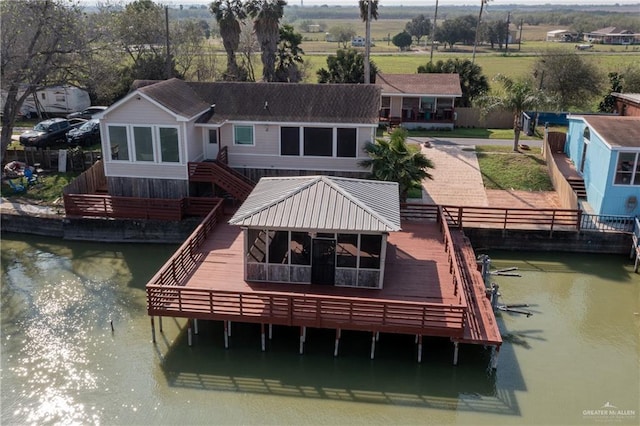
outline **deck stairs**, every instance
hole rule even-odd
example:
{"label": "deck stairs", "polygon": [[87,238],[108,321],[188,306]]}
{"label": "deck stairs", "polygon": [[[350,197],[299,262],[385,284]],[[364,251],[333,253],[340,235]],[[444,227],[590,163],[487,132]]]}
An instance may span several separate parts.
{"label": "deck stairs", "polygon": [[568,177],[567,180],[569,184],[579,199],[586,199],[587,197],[586,189],[584,179],[581,177]]}
{"label": "deck stairs", "polygon": [[244,201],[253,189],[255,185],[255,183],[240,173],[220,161],[216,160],[211,162],[191,162],[188,164],[189,182],[210,182],[225,191],[237,200]]}

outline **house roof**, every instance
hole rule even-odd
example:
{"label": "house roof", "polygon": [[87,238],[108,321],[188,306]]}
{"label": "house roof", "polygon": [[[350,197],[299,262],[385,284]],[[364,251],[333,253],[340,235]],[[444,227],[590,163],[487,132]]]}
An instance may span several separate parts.
{"label": "house roof", "polygon": [[640,147],[640,117],[626,116],[589,115],[581,118],[607,143],[612,147],[631,147],[636,148]]}
{"label": "house roof", "polygon": [[399,195],[397,183],[325,176],[303,176],[301,177],[276,177],[262,178],[245,201],[229,221],[232,224],[255,228],[313,230],[322,231],[377,232],[400,231]]}
{"label": "house roof", "polygon": [[429,96],[443,96],[462,97],[462,92],[459,75],[455,73],[429,73],[407,74],[386,74],[378,73],[376,77],[376,85],[381,87],[383,95],[406,94]]}
{"label": "house roof", "polygon": [[380,105],[380,89],[374,85],[354,84],[329,84],[222,82],[209,83],[192,82],[188,84],[199,97],[215,107],[214,113],[203,116],[198,122],[216,124],[227,120],[242,121],[288,122],[377,124]]}
{"label": "house roof", "polygon": [[572,34],[576,32],[564,29],[558,29],[556,30],[552,30],[547,32],[547,35],[557,35],[561,34],[570,33]]}
{"label": "house roof", "polygon": [[176,78],[171,78],[173,79],[158,81],[154,83],[149,81],[138,81],[137,84],[141,86],[137,91],[145,95],[174,113],[187,118],[193,117],[208,109],[210,105],[200,98],[196,92],[184,81]]}
{"label": "house roof", "polygon": [[632,34],[632,31],[623,29],[616,27],[606,27],[589,33],[587,34],[597,35],[601,35],[628,34]]}
{"label": "house roof", "polygon": [[615,93],[615,92],[611,95],[619,99],[628,101],[632,103],[639,104],[640,106],[640,93]]}

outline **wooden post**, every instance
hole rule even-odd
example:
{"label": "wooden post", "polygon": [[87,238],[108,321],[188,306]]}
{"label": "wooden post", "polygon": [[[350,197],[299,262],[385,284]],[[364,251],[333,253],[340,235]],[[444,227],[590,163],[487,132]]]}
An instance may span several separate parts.
{"label": "wooden post", "polygon": [[303,326],[302,328],[302,332],[303,342],[306,342],[306,326]]}
{"label": "wooden post", "polygon": [[265,328],[264,323],[261,323],[261,346],[262,352],[265,352]]}
{"label": "wooden post", "polygon": [[304,352],[304,326],[302,326],[300,327],[299,346],[299,353],[302,355]]}
{"label": "wooden post", "polygon": [[198,319],[194,319],[193,321],[194,325],[194,334],[197,335],[199,334]]}
{"label": "wooden post", "polygon": [[160,316],[158,317],[159,323],[159,329],[162,334],[163,331],[163,326],[162,317]]}
{"label": "wooden post", "polygon": [[228,336],[231,337],[231,321],[228,321],[228,325],[227,330]]}
{"label": "wooden post", "polygon": [[339,342],[341,335],[341,329],[336,329],[336,333],[334,349],[334,357],[337,357],[338,353],[339,346]]}
{"label": "wooden post", "polygon": [[192,345],[192,321],[190,318],[188,321],[188,346],[191,347]]}
{"label": "wooden post", "polygon": [[228,321],[224,320],[223,319],[224,345],[225,349],[228,349],[229,345],[229,338],[228,325]]}
{"label": "wooden post", "polygon": [[377,332],[375,334],[376,341],[379,341],[380,334],[381,333]]}
{"label": "wooden post", "polygon": [[458,356],[459,344],[458,342],[454,342],[454,350],[453,365],[456,366],[457,366],[458,362]]}
{"label": "wooden post", "polygon": [[372,360],[374,359],[375,351],[376,333],[377,332],[373,332],[372,334],[371,349],[370,357]]}
{"label": "wooden post", "polygon": [[155,328],[154,318],[152,315],[150,318],[151,323],[152,341],[154,343],[156,343]]}
{"label": "wooden post", "polygon": [[422,353],[422,339],[423,339],[422,335],[419,335],[418,340],[418,355],[417,359],[418,363],[421,363]]}
{"label": "wooden post", "polygon": [[496,368],[497,370],[498,359],[500,348],[500,346],[494,346],[494,347],[491,360],[491,368],[495,370]]}
{"label": "wooden post", "polygon": [[269,324],[268,329],[268,336],[269,340],[272,340],[272,324]]}

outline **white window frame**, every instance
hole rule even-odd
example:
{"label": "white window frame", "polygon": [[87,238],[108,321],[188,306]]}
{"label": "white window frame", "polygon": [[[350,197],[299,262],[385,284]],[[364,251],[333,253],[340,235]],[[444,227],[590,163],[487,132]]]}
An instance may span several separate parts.
{"label": "white window frame", "polygon": [[[131,140],[132,138],[130,134],[130,125],[121,123],[112,123],[106,125],[106,135],[108,143],[109,152],[108,161],[123,163],[133,162],[132,158],[131,147]],[[124,128],[126,137],[128,159],[112,159],[111,154],[112,147],[109,128],[112,127]],[[118,147],[119,151],[122,147]]]}
{"label": "white window frame", "polygon": [[[255,125],[251,124],[234,124],[233,127],[233,142],[234,146],[255,146]],[[252,140],[250,144],[244,143],[238,143],[238,142],[236,138],[236,129],[239,127],[246,127],[251,128],[252,135]]]}
{"label": "white window frame", "polygon": [[[640,161],[640,152],[628,151],[617,151],[614,174],[613,175],[613,185],[620,187],[635,187],[640,186],[640,181],[636,182],[636,171],[639,165]],[[635,159],[633,163],[629,172],[630,179],[629,183],[615,183],[618,175],[618,166],[620,159],[620,154],[631,154],[635,155]]]}
{"label": "white window frame", "polygon": [[[181,140],[181,127],[176,125],[137,124],[110,123],[106,125],[108,144],[109,149],[111,149],[111,142],[110,138],[109,127],[123,127],[126,129],[128,160],[112,159],[109,161],[143,164],[155,164],[172,165],[183,164],[183,150]],[[135,150],[134,127],[150,128],[151,130],[153,157],[153,161],[144,161],[135,159]],[[161,156],[160,128],[167,128],[176,129],[178,140],[178,162],[163,162]]]}

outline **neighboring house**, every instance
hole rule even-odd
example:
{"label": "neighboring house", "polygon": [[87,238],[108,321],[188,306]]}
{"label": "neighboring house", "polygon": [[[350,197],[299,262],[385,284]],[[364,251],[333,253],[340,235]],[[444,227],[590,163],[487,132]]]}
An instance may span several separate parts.
{"label": "neighboring house", "polygon": [[560,29],[556,30],[550,31],[546,33],[546,42],[573,42],[578,41],[578,33],[576,32],[564,29]]}
{"label": "neighboring house", "polygon": [[591,43],[615,45],[627,45],[640,43],[640,34],[636,34],[629,30],[626,30],[615,27],[608,27],[591,32],[589,32],[584,34],[584,39]]}
{"label": "neighboring house", "polygon": [[248,197],[228,223],[243,227],[244,243],[245,281],[285,282],[382,289],[388,232],[400,231],[398,183],[323,176],[306,176],[302,177],[280,177],[262,178]]}
{"label": "neighboring house", "polygon": [[584,180],[587,194],[587,211],[602,215],[624,215],[635,216],[640,214],[640,208],[638,204],[640,200],[640,117],[629,117],[593,115],[570,116],[565,152],[569,157]]}
{"label": "neighboring house", "polygon": [[248,176],[328,174],[362,177],[366,172],[358,163],[368,157],[363,148],[366,143],[374,140],[380,105],[380,88],[376,85],[330,84],[247,83],[231,82],[200,83],[171,79],[165,81],[137,82],[133,91],[100,115],[103,152],[111,152],[104,162],[109,194],[132,197],[181,198],[190,194],[188,163],[215,160],[220,150],[226,148],[228,155],[228,165]]}
{"label": "neighboring house", "polygon": [[380,87],[382,91],[380,118],[381,122],[387,122],[393,125],[401,124],[407,128],[446,128],[453,129],[455,122],[455,99],[462,96],[462,92],[459,75],[451,73],[386,74],[379,73],[376,77],[376,85]]}
{"label": "neighboring house", "polygon": [[612,93],[612,95],[615,99],[615,112],[622,116],[631,116],[640,117],[640,93]]}

